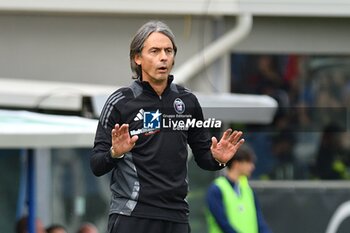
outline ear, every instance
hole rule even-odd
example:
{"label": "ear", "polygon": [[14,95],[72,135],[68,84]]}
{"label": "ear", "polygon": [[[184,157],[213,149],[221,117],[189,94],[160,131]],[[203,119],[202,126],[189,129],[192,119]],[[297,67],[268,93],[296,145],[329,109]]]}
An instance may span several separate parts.
{"label": "ear", "polygon": [[134,58],[134,62],[138,65],[141,65],[141,58],[139,54],[136,54]]}

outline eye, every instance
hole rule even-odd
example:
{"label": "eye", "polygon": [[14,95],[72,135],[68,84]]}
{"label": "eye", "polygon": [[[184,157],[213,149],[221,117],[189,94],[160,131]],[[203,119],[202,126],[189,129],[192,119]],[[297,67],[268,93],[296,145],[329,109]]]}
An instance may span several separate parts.
{"label": "eye", "polygon": [[152,49],[151,48],[150,53],[155,54],[153,53],[157,53],[157,49]]}
{"label": "eye", "polygon": [[167,48],[165,51],[166,53],[170,55],[173,54],[174,54],[174,50],[171,48]]}

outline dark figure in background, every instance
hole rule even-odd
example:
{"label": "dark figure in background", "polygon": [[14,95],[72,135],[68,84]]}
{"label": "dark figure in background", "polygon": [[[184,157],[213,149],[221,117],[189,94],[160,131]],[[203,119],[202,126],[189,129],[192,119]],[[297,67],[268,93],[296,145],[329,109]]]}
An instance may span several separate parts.
{"label": "dark figure in background", "polygon": [[101,113],[90,162],[93,173],[97,176],[101,176],[111,172],[110,188],[112,193],[110,205],[108,228],[108,233],[186,233],[190,232],[188,221],[189,210],[186,198],[188,190],[187,169],[187,143],[191,147],[196,163],[202,168],[208,170],[218,170],[224,167],[225,163],[230,160],[244,141],[241,137],[242,132],[229,129],[224,132],[220,141],[214,137],[210,138],[208,129],[196,126],[185,129],[170,129],[164,130],[161,124],[161,117],[181,115],[190,116],[189,120],[204,121],[202,110],[197,98],[187,89],[172,82],[174,78],[170,73],[174,64],[177,48],[174,41],[174,36],[168,26],[158,21],[151,21],[142,26],[137,32],[130,45],[130,62],[135,80],[129,87],[119,89],[109,97]]}
{"label": "dark figure in background", "polygon": [[295,178],[294,169],[294,161],[293,150],[295,143],[295,135],[291,130],[287,129],[283,129],[275,134],[272,138],[272,154],[276,162],[275,166],[271,173],[271,178],[276,179],[288,179],[290,180]]}
{"label": "dark figure in background", "polygon": [[320,144],[317,155],[315,167],[315,174],[318,178],[327,180],[346,179],[348,175],[347,166],[347,162],[348,156],[344,152],[341,142],[341,138],[342,132],[340,127],[334,124],[328,124],[324,129],[321,138]]}
{"label": "dark figure in background", "polygon": [[257,70],[256,74],[255,74],[250,77],[250,81],[248,85],[250,85],[250,92],[258,94],[264,94],[268,95],[273,96],[275,95],[276,91],[282,88],[283,80],[278,67],[277,60],[273,56],[267,55],[262,55],[257,57]]}
{"label": "dark figure in background", "polygon": [[278,110],[277,114],[285,114],[285,112],[290,105],[288,93],[284,90],[285,84],[284,80],[281,74],[279,66],[277,57],[270,55],[261,55],[256,58],[257,65],[257,70],[254,74],[249,77],[248,85],[249,87],[249,93],[259,94],[271,96],[273,98],[278,102]]}
{"label": "dark figure in background", "polygon": [[[28,216],[23,216],[16,222],[15,231],[17,233],[28,233]],[[43,224],[41,220],[37,218],[35,223],[36,233],[46,233],[46,231]]]}

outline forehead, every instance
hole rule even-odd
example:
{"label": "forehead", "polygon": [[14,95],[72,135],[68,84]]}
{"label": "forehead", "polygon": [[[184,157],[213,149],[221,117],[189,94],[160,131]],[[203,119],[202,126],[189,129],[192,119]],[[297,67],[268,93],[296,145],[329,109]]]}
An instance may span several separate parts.
{"label": "forehead", "polygon": [[149,35],[149,37],[145,40],[144,44],[144,48],[150,48],[154,47],[161,48],[169,48],[169,47],[173,48],[173,45],[171,41],[167,36],[162,33],[158,32],[154,32]]}

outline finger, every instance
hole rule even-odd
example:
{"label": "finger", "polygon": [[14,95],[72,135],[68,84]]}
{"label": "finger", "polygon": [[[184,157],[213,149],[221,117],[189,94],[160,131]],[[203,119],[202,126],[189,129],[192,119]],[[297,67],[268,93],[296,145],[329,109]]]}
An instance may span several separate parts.
{"label": "finger", "polygon": [[235,130],[234,130],[231,134],[228,140],[230,143],[234,143],[235,138],[238,132]]}
{"label": "finger", "polygon": [[232,131],[232,129],[227,129],[223,134],[221,138],[221,140],[228,140]]}
{"label": "finger", "polygon": [[231,135],[229,141],[234,144],[238,142],[241,137],[243,133],[240,131],[234,131]]}
{"label": "finger", "polygon": [[119,130],[120,134],[123,134],[128,133],[129,129],[128,131],[129,127],[129,125],[127,124],[123,124],[120,128],[120,132]]}
{"label": "finger", "polygon": [[246,140],[242,139],[238,141],[235,146],[238,151],[239,148],[245,141]]}
{"label": "finger", "polygon": [[138,139],[138,137],[139,136],[135,135],[130,139],[130,144],[134,145]]}
{"label": "finger", "polygon": [[120,125],[119,124],[115,124],[114,131],[116,133],[119,131],[120,127]]}
{"label": "finger", "polygon": [[111,132],[112,137],[119,135],[118,134],[119,128],[120,128],[119,124],[115,124],[115,125]]}
{"label": "finger", "polygon": [[218,141],[217,141],[216,137],[212,137],[211,139],[212,143],[212,146],[211,146],[214,150],[217,146]]}

